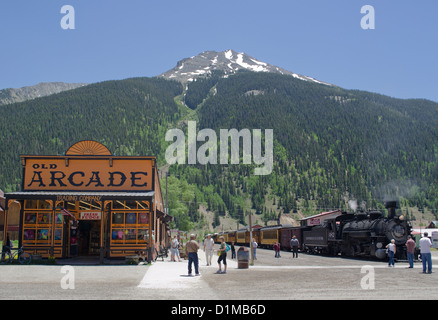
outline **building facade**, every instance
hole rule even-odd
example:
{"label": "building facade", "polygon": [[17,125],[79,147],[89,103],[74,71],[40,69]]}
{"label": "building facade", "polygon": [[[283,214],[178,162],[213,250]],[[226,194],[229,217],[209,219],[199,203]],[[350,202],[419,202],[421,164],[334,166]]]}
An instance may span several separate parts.
{"label": "building facade", "polygon": [[18,242],[27,252],[45,257],[52,256],[59,258],[82,256],[95,256],[101,259],[123,257],[142,251],[147,254],[149,262],[161,246],[168,246],[170,216],[166,215],[159,182],[156,158],[143,156],[114,156],[103,144],[88,140],[79,142],[70,147],[63,156],[21,155],[23,171],[22,191],[5,194],[5,213],[3,217],[3,242],[7,238],[8,220],[12,221],[13,217],[9,215],[9,207],[19,205]]}

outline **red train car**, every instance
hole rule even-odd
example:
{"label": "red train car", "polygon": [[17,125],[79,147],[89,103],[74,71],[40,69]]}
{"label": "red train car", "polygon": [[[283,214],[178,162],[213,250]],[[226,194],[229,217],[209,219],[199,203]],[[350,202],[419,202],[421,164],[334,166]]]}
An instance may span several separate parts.
{"label": "red train car", "polygon": [[302,234],[303,236],[303,231],[308,229],[310,228],[304,227],[295,227],[291,226],[289,227],[285,227],[280,229],[279,241],[282,250],[291,250],[290,240],[291,240],[294,235],[295,235],[299,242],[299,248],[301,251],[303,241]]}

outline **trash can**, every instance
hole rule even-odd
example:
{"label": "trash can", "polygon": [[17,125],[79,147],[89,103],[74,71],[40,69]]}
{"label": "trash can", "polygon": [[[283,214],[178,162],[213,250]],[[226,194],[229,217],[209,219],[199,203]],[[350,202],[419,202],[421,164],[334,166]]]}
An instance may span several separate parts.
{"label": "trash can", "polygon": [[245,247],[240,247],[237,253],[238,267],[238,269],[247,269],[249,266],[249,249]]}

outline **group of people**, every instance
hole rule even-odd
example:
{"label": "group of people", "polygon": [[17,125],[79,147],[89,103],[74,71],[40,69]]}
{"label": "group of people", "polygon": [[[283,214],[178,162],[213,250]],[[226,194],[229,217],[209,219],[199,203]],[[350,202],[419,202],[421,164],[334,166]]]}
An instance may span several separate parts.
{"label": "group of people", "polygon": [[[220,246],[217,252],[218,256],[219,257],[217,261],[219,268],[216,273],[221,274],[226,274],[227,268],[227,260],[226,262],[227,254],[227,244],[226,244],[223,236],[219,237],[220,242]],[[214,241],[211,235],[207,235],[207,237],[204,241],[204,249],[206,260],[207,266],[212,265],[212,259],[214,252]],[[234,244],[234,241],[229,249],[232,253],[232,259],[234,259],[236,255]],[[224,268],[222,271],[222,265],[223,264]]]}
{"label": "group of people", "polygon": [[[199,277],[199,266],[198,251],[200,248],[198,243],[195,239],[195,235],[193,233],[186,245],[185,250],[188,260],[188,275],[192,276],[192,264],[194,264],[195,270],[195,275]],[[432,241],[428,238],[428,234],[426,231],[420,241],[420,252],[423,265],[423,273],[432,273],[432,262],[431,253]],[[233,260],[236,256],[236,253],[233,241],[229,249],[225,241],[223,236],[219,237],[220,242],[220,246],[217,252],[218,254],[218,259],[217,261],[219,268],[216,273],[221,274],[225,274],[227,271],[227,251],[231,250]],[[208,235],[204,242],[204,248],[207,266],[211,265],[214,252],[214,241],[210,235]],[[407,251],[407,255],[409,263],[409,268],[413,268],[414,255],[416,244],[412,237],[408,235],[408,240],[406,243]],[[389,259],[388,267],[394,266],[394,257],[396,253],[396,246],[395,241],[393,238],[386,248],[388,253]],[[181,261],[179,254],[179,243],[175,235],[171,245],[171,259],[174,261]],[[292,258],[298,258],[298,253],[299,241],[294,235],[290,241],[291,248],[293,253]],[[276,242],[273,247],[275,254],[275,258],[280,258],[280,243]],[[256,248],[258,247],[257,242],[253,238],[253,258],[256,259]]]}
{"label": "group of people", "polygon": [[[428,233],[424,231],[424,236],[419,240],[420,252],[423,269],[423,273],[432,273],[432,261],[431,252],[432,242],[428,237]],[[416,244],[412,237],[409,235],[406,243],[407,251],[407,256],[409,264],[409,268],[414,268],[414,256],[415,252]],[[390,267],[394,267],[394,257],[396,253],[396,248],[395,241],[393,238],[390,243],[386,247],[388,251],[389,260],[388,265]]]}
{"label": "group of people", "polygon": [[[299,241],[296,237],[295,234],[290,241],[290,244],[292,252],[292,258],[298,258],[298,253]],[[279,242],[275,242],[274,246],[273,244],[273,249],[275,253],[275,258],[281,258],[280,251],[281,250],[281,246]]]}
{"label": "group of people", "polygon": [[[194,265],[195,271],[195,276],[199,276],[199,264],[198,253],[197,253],[200,248],[198,242],[194,239],[196,238],[193,233],[190,237],[190,241],[187,242],[185,249],[186,254],[188,257],[188,275],[192,277],[192,265]],[[216,274],[226,274],[227,270],[227,263],[226,259],[227,257],[228,245],[225,243],[223,235],[219,238],[220,242],[220,246],[217,252],[219,257],[217,261],[219,268]],[[204,250],[205,252],[207,265],[211,265],[214,251],[214,241],[211,237],[211,235],[208,235],[204,242]],[[235,256],[235,250],[233,243],[230,249],[232,252],[232,258],[236,257]],[[223,271],[222,268],[222,263],[223,265]]]}
{"label": "group of people", "polygon": [[[192,234],[185,247],[185,251],[188,258],[188,275],[192,276],[192,265],[194,265],[195,271],[195,275],[199,277],[199,264],[198,251],[200,248],[198,243],[194,234]],[[231,250],[231,257],[232,259],[236,258],[236,253],[234,243],[233,241],[230,246],[227,245],[223,236],[219,237],[220,245],[217,251],[218,258],[217,262],[219,267],[216,273],[219,274],[227,274],[227,251]],[[214,254],[214,241],[210,234],[204,241],[204,249],[207,267],[212,264],[212,258]],[[298,258],[298,252],[299,242],[295,235],[291,240],[291,246],[293,254],[293,258]],[[253,249],[253,258],[257,260],[256,251],[258,244],[254,238],[252,243]],[[275,257],[280,257],[280,244],[276,243],[274,249],[276,253]],[[172,248],[177,247],[175,243],[179,243],[175,236],[172,242]],[[172,260],[177,256],[180,262],[179,253],[179,252],[172,253]],[[223,269],[221,268],[223,263]]]}
{"label": "group of people", "polygon": [[[196,237],[193,233],[190,237],[190,241],[187,242],[185,246],[185,253],[188,259],[188,275],[192,277],[192,265],[194,265],[195,272],[195,276],[199,276],[199,264],[198,251],[200,248],[198,242],[196,241]],[[218,260],[219,270],[215,273],[226,273],[227,269],[227,264],[226,260],[227,252],[227,245],[224,240],[224,237],[220,237],[221,244],[218,250]],[[214,241],[211,237],[211,235],[208,235],[204,242],[204,250],[206,257],[207,266],[212,264],[212,259],[214,251]],[[177,261],[181,262],[179,250],[181,246],[179,241],[175,235],[171,242],[171,261]],[[230,247],[232,254],[232,259],[234,259],[236,254],[234,246],[234,242]],[[222,264],[224,265],[224,269],[222,271]]]}

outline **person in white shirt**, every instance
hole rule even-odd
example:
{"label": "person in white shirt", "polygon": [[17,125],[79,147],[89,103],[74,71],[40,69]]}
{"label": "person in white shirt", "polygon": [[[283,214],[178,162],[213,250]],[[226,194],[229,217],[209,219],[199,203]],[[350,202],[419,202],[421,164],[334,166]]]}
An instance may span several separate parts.
{"label": "person in white shirt", "polygon": [[393,238],[391,241],[386,247],[388,250],[388,254],[389,258],[388,267],[394,267],[394,257],[396,252],[396,248],[395,241]]}
{"label": "person in white shirt", "polygon": [[181,261],[179,253],[179,242],[176,235],[175,234],[174,238],[171,243],[171,261],[176,261],[177,258],[180,263]]}
{"label": "person in white shirt", "polygon": [[431,241],[428,237],[428,233],[424,231],[424,236],[421,238],[419,242],[420,246],[420,252],[423,265],[423,273],[426,273],[426,264],[427,266],[427,273],[432,273],[432,266],[431,249],[432,245]]}
{"label": "person in white shirt", "polygon": [[253,239],[253,259],[256,260],[257,260],[256,255],[256,250],[258,246],[257,242],[256,241],[254,237]]}
{"label": "person in white shirt", "polygon": [[207,239],[204,240],[204,249],[206,260],[207,266],[210,265],[211,265],[212,261],[213,252],[214,248],[214,241],[211,237],[211,235],[207,235]]}

